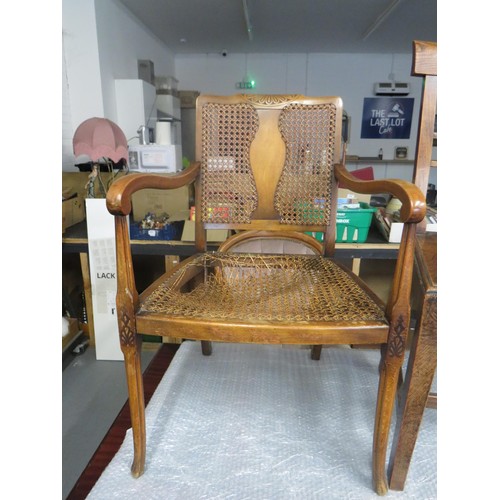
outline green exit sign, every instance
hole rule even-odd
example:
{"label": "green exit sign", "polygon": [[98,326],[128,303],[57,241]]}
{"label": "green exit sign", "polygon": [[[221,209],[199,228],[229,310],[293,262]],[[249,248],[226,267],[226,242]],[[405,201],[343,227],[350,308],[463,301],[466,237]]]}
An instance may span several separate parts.
{"label": "green exit sign", "polygon": [[255,88],[255,81],[251,80],[253,81],[247,81],[237,82],[236,84],[236,88],[241,89],[251,89]]}

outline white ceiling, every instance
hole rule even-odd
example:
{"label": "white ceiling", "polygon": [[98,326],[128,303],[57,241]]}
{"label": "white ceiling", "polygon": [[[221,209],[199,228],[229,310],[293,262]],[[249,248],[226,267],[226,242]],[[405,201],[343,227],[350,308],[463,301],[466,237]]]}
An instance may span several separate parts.
{"label": "white ceiling", "polygon": [[[411,53],[413,40],[437,41],[437,0],[120,0],[150,31],[167,44],[174,53],[221,53],[225,49],[229,54],[236,53]],[[245,2],[249,16],[249,24],[245,18]],[[367,34],[368,29],[375,26],[373,33]],[[247,31],[247,26],[251,27],[251,37]]]}

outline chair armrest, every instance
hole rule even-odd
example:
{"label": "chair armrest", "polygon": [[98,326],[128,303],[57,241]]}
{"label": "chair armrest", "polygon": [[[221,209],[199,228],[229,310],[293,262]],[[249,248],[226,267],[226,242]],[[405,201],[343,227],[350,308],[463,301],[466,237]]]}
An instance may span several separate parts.
{"label": "chair armrest", "polygon": [[120,178],[113,183],[107,192],[106,203],[109,212],[114,215],[121,216],[129,215],[131,211],[131,195],[136,192],[143,189],[174,189],[191,183],[197,176],[200,170],[200,162],[195,162],[182,172],[171,176],[163,176],[156,174],[150,174],[146,173],[129,175]]}
{"label": "chair armrest", "polygon": [[336,179],[340,181],[352,191],[364,194],[389,193],[400,200],[402,204],[400,212],[400,218],[402,222],[418,223],[424,218],[426,211],[426,205],[425,198],[421,190],[414,184],[407,181],[394,179],[374,180],[361,180],[353,176],[346,168],[344,164],[335,164],[334,169]]}

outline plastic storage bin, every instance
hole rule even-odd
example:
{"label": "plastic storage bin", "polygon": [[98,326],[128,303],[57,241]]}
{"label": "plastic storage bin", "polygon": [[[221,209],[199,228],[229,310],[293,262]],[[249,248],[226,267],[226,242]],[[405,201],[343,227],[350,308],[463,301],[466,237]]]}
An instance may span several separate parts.
{"label": "plastic storage bin", "polygon": [[336,242],[341,242],[352,243],[350,242],[364,243],[367,238],[373,215],[376,210],[366,203],[360,201],[360,208],[350,209],[346,208],[338,209],[336,220]]}
{"label": "plastic storage bin", "polygon": [[[359,202],[360,207],[351,209],[347,208],[340,208],[337,210],[336,223],[336,242],[343,243],[364,243],[367,238],[373,215],[377,208],[370,207],[369,203]],[[324,238],[324,233],[320,232],[310,233],[312,232],[306,232],[322,242]]]}
{"label": "plastic storage bin", "polygon": [[162,229],[142,229],[138,223],[130,223],[130,240],[180,240],[183,229],[184,221],[176,221],[166,224]]}

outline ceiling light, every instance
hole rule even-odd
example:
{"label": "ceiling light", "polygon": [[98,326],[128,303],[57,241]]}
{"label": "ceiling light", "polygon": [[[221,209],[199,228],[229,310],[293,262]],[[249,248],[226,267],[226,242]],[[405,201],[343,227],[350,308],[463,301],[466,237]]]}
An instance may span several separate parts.
{"label": "ceiling light", "polygon": [[391,4],[383,11],[367,29],[364,33],[362,39],[363,41],[367,39],[379,26],[389,15],[397,6],[400,2],[400,0],[393,0]]}
{"label": "ceiling light", "polygon": [[242,0],[245,18],[246,25],[247,29],[247,33],[250,41],[254,40],[253,39],[253,28],[251,23],[250,16],[248,9],[247,0]]}

